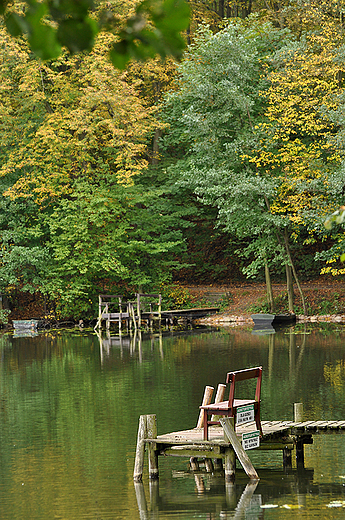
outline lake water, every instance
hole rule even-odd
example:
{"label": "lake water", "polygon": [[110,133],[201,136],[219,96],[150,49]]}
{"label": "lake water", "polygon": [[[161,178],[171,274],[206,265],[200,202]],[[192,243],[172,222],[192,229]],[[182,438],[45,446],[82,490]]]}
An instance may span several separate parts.
{"label": "lake water", "polygon": [[242,471],[238,468],[235,485],[225,485],[224,477],[216,473],[196,475],[188,471],[188,459],[159,457],[160,483],[148,483],[146,463],[143,484],[134,486],[132,479],[139,415],[152,413],[157,414],[158,434],[195,427],[205,385],[215,386],[224,381],[227,371],[263,365],[262,420],[293,419],[293,402],[303,402],[306,419],[345,419],[345,327],[339,324],[307,324],[268,335],[252,334],[252,327],[216,330],[204,329],[174,332],[131,338],[104,337],[102,344],[93,332],[75,330],[43,332],[34,337],[16,337],[7,333],[0,338],[1,356],[0,391],[0,516],[1,520],[170,519],[287,519],[292,517],[336,519],[345,517],[345,434],[314,435],[314,444],[305,448],[305,470],[283,470],[281,452],[248,452],[260,477],[258,485],[251,485]]}

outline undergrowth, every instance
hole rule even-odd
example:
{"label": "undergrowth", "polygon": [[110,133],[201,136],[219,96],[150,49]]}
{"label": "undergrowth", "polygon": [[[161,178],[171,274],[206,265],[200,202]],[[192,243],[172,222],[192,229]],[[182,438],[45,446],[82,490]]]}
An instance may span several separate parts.
{"label": "undergrowth", "polygon": [[[331,293],[326,295],[316,289],[313,290],[305,291],[305,300],[307,312],[308,315],[318,315],[341,314],[345,313],[344,295],[340,295],[338,292]],[[274,298],[274,313],[284,313],[288,312],[288,297],[285,291]],[[250,313],[269,313],[269,307],[267,297],[263,297],[255,303],[248,306],[247,311]],[[299,294],[294,294],[294,312],[300,315],[304,314],[301,298]]]}

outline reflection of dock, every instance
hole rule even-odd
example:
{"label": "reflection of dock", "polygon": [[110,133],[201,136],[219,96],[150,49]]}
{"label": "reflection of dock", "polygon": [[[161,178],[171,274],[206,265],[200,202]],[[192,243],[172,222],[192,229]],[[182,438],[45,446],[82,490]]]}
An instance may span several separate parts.
{"label": "reflection of dock", "polygon": [[[169,484],[169,490],[165,487],[161,489],[157,480],[150,480],[148,490],[142,482],[134,484],[140,519],[151,520],[156,520],[161,517],[165,518],[178,510],[182,518],[195,518],[198,512],[202,518],[242,519],[261,520],[265,517],[264,511],[268,500],[269,507],[284,508],[284,496],[293,494],[297,496],[298,507],[306,506],[306,493],[316,497],[322,487],[325,494],[343,495],[344,491],[342,484],[327,484],[313,483],[314,469],[299,470],[295,469],[285,470],[261,468],[260,472],[261,476],[260,484],[256,481],[246,481],[240,479],[235,483],[224,482],[224,478],[221,471],[210,472],[201,470],[197,472],[188,470],[172,472],[172,482],[183,479],[185,486],[179,488],[179,493],[175,492]],[[195,482],[194,489],[191,493],[190,480]]]}
{"label": "reflection of dock", "polygon": [[178,329],[169,327],[154,331],[144,331],[136,329],[126,334],[111,334],[109,330],[102,334],[102,331],[95,331],[99,341],[101,362],[103,362],[104,356],[109,356],[112,350],[116,349],[120,350],[121,356],[126,350],[131,356],[136,354],[138,354],[140,363],[142,361],[143,351],[142,349],[143,343],[151,345],[151,351],[157,347],[158,344],[161,359],[164,359],[163,346],[163,339],[166,338],[195,335],[199,335],[202,333],[209,333],[210,329],[206,327],[202,328],[194,329],[189,326],[187,327],[182,327]]}
{"label": "reflection of dock", "polygon": [[[196,485],[197,493],[194,497],[188,496],[186,502],[183,496],[179,495],[177,500],[165,500],[160,497],[158,481],[150,481],[149,488],[149,494],[150,500],[148,505],[146,498],[144,487],[140,481],[134,484],[140,519],[151,520],[157,519],[159,511],[174,512],[178,506],[178,510],[184,509],[184,505],[193,511],[198,510],[204,517],[205,509],[204,501],[200,503],[200,496],[204,495],[205,489],[202,475],[194,475]],[[231,519],[243,519],[247,514],[260,513],[261,496],[254,494],[259,481],[250,481],[244,488],[238,498],[238,490],[233,483],[227,483],[225,487],[225,500],[221,497],[221,509],[227,508],[235,513],[231,515]],[[214,511],[214,504],[212,501],[212,511]],[[258,519],[258,516],[253,517]]]}

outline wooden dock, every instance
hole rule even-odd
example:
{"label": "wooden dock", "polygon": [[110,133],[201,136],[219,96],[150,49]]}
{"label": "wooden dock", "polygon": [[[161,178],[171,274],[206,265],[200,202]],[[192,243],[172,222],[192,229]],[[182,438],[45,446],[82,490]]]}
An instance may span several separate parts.
{"label": "wooden dock", "polygon": [[182,320],[190,324],[195,320],[219,312],[219,307],[211,307],[179,309],[166,310],[162,311],[162,298],[161,294],[146,294],[136,293],[134,301],[124,301],[123,296],[103,294],[99,295],[99,312],[97,322],[94,329],[101,330],[103,321],[106,321],[106,328],[109,329],[112,323],[117,323],[121,333],[123,323],[127,330],[135,329],[140,329],[144,322],[147,328],[152,328],[154,322],[158,322],[159,326],[165,322],[166,325],[173,325]]}
{"label": "wooden dock", "polygon": [[[211,473],[215,467],[224,468],[225,480],[230,482],[235,480],[236,456],[241,463],[248,476],[253,479],[259,478],[250,461],[242,460],[248,458],[247,452],[238,447],[243,434],[254,432],[256,428],[255,421],[236,427],[236,436],[239,442],[231,440],[227,436],[224,427],[213,426],[209,428],[209,441],[203,440],[203,428],[197,428],[169,433],[162,435],[157,435],[156,415],[140,416],[136,458],[133,478],[137,482],[142,481],[145,448],[148,452],[149,472],[150,479],[158,479],[158,456],[176,456],[189,458],[192,470],[199,471],[199,459],[205,459],[205,469]],[[297,467],[304,468],[304,444],[313,444],[313,436],[318,434],[333,433],[345,433],[345,421],[320,421],[261,421],[263,434],[260,440],[260,446],[255,450],[282,450],[284,467],[292,467],[292,453],[295,449],[296,463]]]}

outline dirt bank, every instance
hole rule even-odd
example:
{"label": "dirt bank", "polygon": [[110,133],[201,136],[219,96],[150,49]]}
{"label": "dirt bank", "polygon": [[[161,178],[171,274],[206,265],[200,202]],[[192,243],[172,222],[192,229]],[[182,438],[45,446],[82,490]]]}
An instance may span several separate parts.
{"label": "dirt bank", "polygon": [[[266,288],[264,283],[244,283],[242,284],[213,285],[191,286],[186,287],[191,295],[197,300],[209,304],[220,306],[220,314],[207,320],[208,323],[251,322],[250,314],[257,312],[268,312],[266,296]],[[345,321],[345,281],[321,278],[301,284],[307,307],[307,316],[304,315],[302,303],[297,286],[294,287],[296,312],[300,320],[315,321]],[[283,283],[273,283],[273,291],[277,313],[288,312],[286,287]]]}

